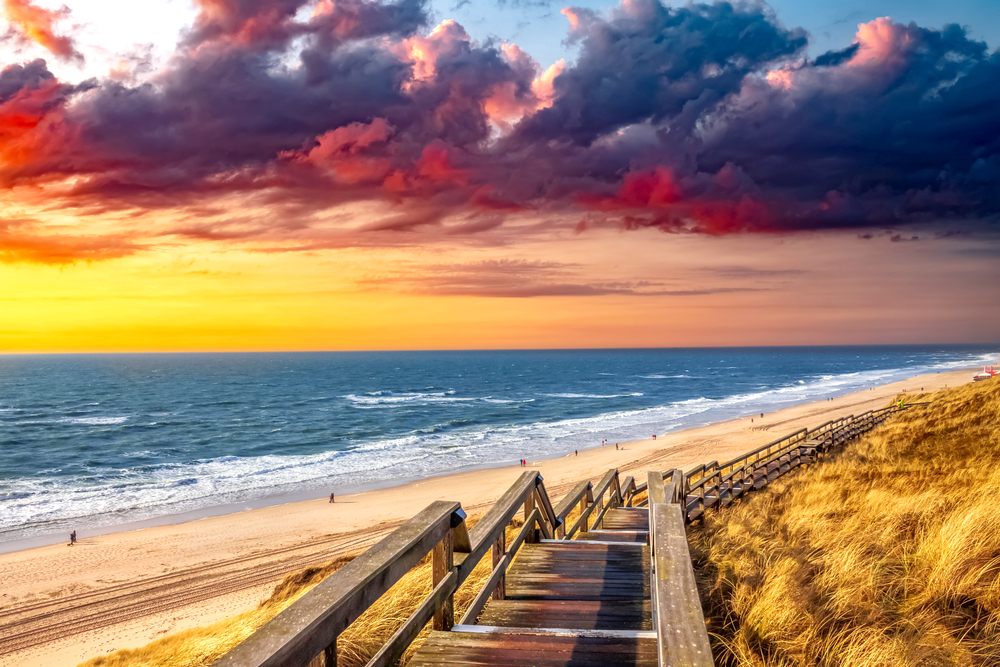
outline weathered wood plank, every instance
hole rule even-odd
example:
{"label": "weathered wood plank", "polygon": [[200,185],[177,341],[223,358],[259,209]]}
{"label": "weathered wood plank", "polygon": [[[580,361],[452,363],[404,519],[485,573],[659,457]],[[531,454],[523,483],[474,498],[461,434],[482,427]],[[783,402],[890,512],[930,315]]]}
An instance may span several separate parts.
{"label": "weathered wood plank", "polygon": [[458,572],[453,569],[433,590],[430,594],[371,660],[367,663],[366,667],[388,667],[396,664],[403,655],[408,647],[435,614],[435,610],[442,605],[453,595],[458,586]]}
{"label": "weathered wood plank", "polygon": [[578,667],[656,666],[656,640],[645,638],[594,636],[572,636],[500,632],[484,634],[457,632],[433,633],[409,663],[412,667],[429,667],[433,665],[487,665],[493,667],[560,667],[572,665]]}
{"label": "weathered wood plank", "polygon": [[559,502],[554,509],[556,516],[561,519],[566,517],[572,510],[575,505],[585,496],[587,490],[592,487],[589,480],[584,480],[575,485]]}
{"label": "weathered wood plank", "polygon": [[650,600],[624,600],[620,601],[598,600],[593,601],[541,600],[512,600],[492,601],[480,617],[480,624],[513,627],[554,627],[572,629],[618,629],[651,630],[653,625]]}
{"label": "weathered wood plank", "polygon": [[[459,623],[461,625],[467,625],[475,623],[477,618],[491,599],[493,595],[494,590],[505,576],[508,564],[508,560],[505,554],[494,568],[490,576],[465,613]],[[503,598],[497,600],[493,600],[493,605],[502,602]]]}
{"label": "weathered wood plank", "polygon": [[[433,548],[432,565],[432,583],[437,588],[450,574],[454,565],[454,532],[449,530],[438,544]],[[449,630],[454,624],[454,598],[449,594],[437,608],[434,615],[434,630]]]}
{"label": "weathered wood plank", "polygon": [[696,585],[686,537],[684,520],[679,505],[653,505],[653,543],[655,564],[654,589],[659,649],[659,663],[661,667],[714,667],[705,621]]}
{"label": "weathered wood plank", "polygon": [[647,484],[649,505],[662,504],[666,502],[663,474],[658,471],[647,471]]}
{"label": "weathered wood plank", "polygon": [[436,501],[392,533],[319,584],[215,663],[217,667],[274,667],[306,664],[332,644],[340,633],[407,572],[450,531],[451,515],[461,507],[457,502]]}
{"label": "weathered wood plank", "polygon": [[469,530],[470,539],[473,549],[485,542],[492,542],[506,527],[520,508],[528,494],[534,491],[537,472],[526,470],[487,512],[479,522]]}

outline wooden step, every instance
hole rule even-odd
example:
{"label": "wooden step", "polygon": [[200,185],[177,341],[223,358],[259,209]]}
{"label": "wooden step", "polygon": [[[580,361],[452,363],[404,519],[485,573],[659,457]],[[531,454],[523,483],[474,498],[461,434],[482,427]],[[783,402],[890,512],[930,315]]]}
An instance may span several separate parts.
{"label": "wooden step", "polygon": [[636,530],[649,531],[648,509],[644,508],[616,508],[608,511],[605,515],[600,527],[605,530]]}
{"label": "wooden step", "polygon": [[634,543],[648,543],[648,531],[624,531],[596,530],[585,533],[577,533],[574,539],[580,541],[594,541],[611,542]]}
{"label": "wooden step", "polygon": [[491,601],[477,623],[484,625],[527,628],[563,628],[581,630],[603,629],[626,630],[652,630],[650,600],[534,600],[506,599]]}
{"label": "wooden step", "polygon": [[506,598],[601,600],[645,599],[649,597],[649,550],[646,545],[633,543],[605,544],[574,540],[524,545],[514,561],[506,577]]}
{"label": "wooden step", "polygon": [[431,632],[427,640],[408,663],[412,667],[427,667],[441,665],[481,665],[491,667],[561,667],[565,666],[584,667],[617,667],[632,666],[657,667],[657,639],[642,637],[576,636],[501,632],[479,633],[454,631],[450,632]]}

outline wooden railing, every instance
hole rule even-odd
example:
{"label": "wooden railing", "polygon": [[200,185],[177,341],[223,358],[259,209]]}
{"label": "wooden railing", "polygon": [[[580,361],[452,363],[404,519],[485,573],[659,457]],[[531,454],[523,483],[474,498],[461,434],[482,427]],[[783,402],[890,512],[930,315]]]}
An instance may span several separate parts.
{"label": "wooden railing", "polygon": [[895,412],[903,408],[895,405],[856,416],[852,415],[827,422],[813,429],[801,429],[725,462],[713,461],[693,467],[681,474],[676,473],[671,477],[679,487],[684,506],[685,521],[695,520],[709,507],[724,507],[754,487],[755,483],[768,484],[771,480],[767,474],[758,474],[774,467],[779,476],[804,463],[816,460],[848,440],[869,430]]}
{"label": "wooden railing", "polygon": [[814,460],[879,424],[902,406],[890,407],[829,421],[813,429],[801,429],[724,463],[712,462],[696,466],[685,472],[674,470],[664,473],[652,471],[647,474],[652,575],[651,597],[654,611],[654,623],[657,634],[660,666],[687,665],[691,667],[711,667],[714,663],[687,542],[685,524],[701,516],[708,507],[723,507],[756,486],[755,482],[769,483],[768,469],[777,477],[805,462]]}
{"label": "wooden railing", "polygon": [[[214,664],[219,667],[333,667],[336,663],[336,637],[428,554],[432,553],[432,591],[378,652],[366,667],[395,666],[425,625],[433,619],[433,629],[444,630],[454,626],[454,594],[489,551],[492,558],[492,571],[461,620],[462,625],[473,623],[490,598],[504,599],[506,571],[522,545],[542,538],[568,539],[577,533],[599,528],[607,510],[629,503],[638,492],[632,476],[621,483],[617,469],[611,469],[594,486],[589,480],[581,481],[553,507],[539,472],[526,471],[470,530],[466,528],[465,515],[459,502],[437,501],[308,592]],[[505,543],[508,525],[522,509],[525,523],[509,545]],[[568,529],[564,522],[578,505],[581,514]]]}
{"label": "wooden railing", "polygon": [[[368,663],[367,667],[395,666],[418,634],[433,618],[433,628],[443,630],[454,627],[454,594],[489,551],[492,562],[491,573],[462,618],[461,625],[473,624],[490,598],[504,599],[505,574],[522,545],[540,539],[570,539],[577,533],[600,528],[609,509],[634,505],[636,497],[645,491],[649,514],[654,622],[658,635],[661,666],[684,664],[699,667],[713,664],[685,535],[685,524],[703,514],[708,507],[722,507],[754,487],[755,481],[767,483],[769,468],[781,474],[819,457],[884,420],[901,407],[895,406],[827,422],[812,430],[802,429],[729,461],[705,463],[685,471],[650,472],[639,485],[631,475],[621,480],[617,469],[610,470],[594,485],[588,479],[578,483],[553,507],[540,474],[526,470],[471,530],[466,527],[466,516],[459,502],[437,501],[308,592],[217,662],[218,667],[335,667],[336,641],[342,632],[428,554],[432,553],[432,591]],[[507,528],[520,510],[525,522],[510,544],[506,544]],[[580,514],[569,527],[565,522],[578,506]]]}

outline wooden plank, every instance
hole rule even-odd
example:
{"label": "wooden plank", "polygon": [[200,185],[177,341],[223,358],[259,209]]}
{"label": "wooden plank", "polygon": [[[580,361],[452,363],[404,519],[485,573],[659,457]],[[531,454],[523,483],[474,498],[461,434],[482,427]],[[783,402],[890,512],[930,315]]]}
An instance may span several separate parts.
{"label": "wooden plank", "polygon": [[468,531],[473,551],[486,542],[493,542],[501,532],[505,529],[519,509],[527,496],[534,491],[537,472],[525,471],[515,482],[487,512],[479,522]]}
{"label": "wooden plank", "polygon": [[433,590],[430,594],[371,660],[367,663],[366,667],[386,667],[396,664],[403,655],[408,647],[435,614],[435,610],[444,604],[454,593],[458,585],[458,573],[454,568]]}
{"label": "wooden plank", "polygon": [[557,517],[541,478],[539,474],[535,492],[536,497],[540,503],[544,519],[544,523],[548,525],[550,536],[561,526],[563,522],[561,518]]}
{"label": "wooden plank", "polygon": [[621,483],[622,506],[628,506],[628,503],[632,494],[634,494],[635,485],[634,476],[627,476]]}
{"label": "wooden plank", "polygon": [[[454,566],[454,533],[450,529],[433,549],[432,564],[432,583],[437,588],[450,574]],[[454,623],[454,597],[450,595],[435,609],[433,626],[435,630],[450,630]]]}
{"label": "wooden plank", "polygon": [[405,574],[449,532],[452,513],[461,508],[458,502],[436,501],[392,533],[319,584],[215,663],[216,667],[271,667],[306,664],[332,644],[341,632]]}
{"label": "wooden plank", "polygon": [[634,543],[646,543],[648,540],[648,531],[635,530],[633,531],[592,531],[576,536],[575,540],[580,541],[592,541]]}
{"label": "wooden plank", "polygon": [[593,496],[600,507],[603,506],[603,497],[608,488],[612,483],[617,474],[617,469],[612,469],[607,471],[594,489]]}
{"label": "wooden plank", "polygon": [[555,515],[560,519],[564,519],[571,512],[573,508],[581,499],[585,497],[587,490],[591,488],[591,484],[589,480],[584,480],[575,485],[559,502],[554,509]]}
{"label": "wooden plank", "polygon": [[[506,530],[494,541],[491,549],[492,561],[492,565],[495,570],[505,556],[506,548]],[[504,599],[505,585],[505,581],[502,575],[492,593],[493,599],[500,600]]]}
{"label": "wooden plank", "polygon": [[590,636],[555,634],[537,634],[510,632],[476,633],[454,632],[444,633],[434,632],[408,664],[414,667],[426,667],[441,665],[480,665],[492,667],[562,667],[571,665],[578,667],[656,666],[656,640],[644,637]]}
{"label": "wooden plank", "polygon": [[662,504],[666,502],[664,483],[662,473],[655,471],[647,471],[647,482],[649,505]]}
{"label": "wooden plank", "polygon": [[536,635],[551,636],[580,637],[640,638],[656,639],[658,635],[654,631],[632,630],[620,630],[604,629],[584,630],[560,628],[532,627],[523,627],[489,626],[482,625],[478,626],[455,626],[454,632],[469,632],[485,634],[493,633],[501,634]]}
{"label": "wooden plank", "polygon": [[577,520],[566,532],[566,538],[570,539],[575,535],[578,530],[582,533],[585,533],[589,531],[588,524],[588,520],[597,505],[593,503],[593,499],[589,498],[589,502]]}
{"label": "wooden plank", "polygon": [[473,601],[460,621],[460,625],[467,625],[475,623],[477,618],[493,595],[493,591],[504,577],[509,563],[507,556],[503,555],[499,562],[494,568],[491,575]]}
{"label": "wooden plank", "polygon": [[527,519],[519,532],[509,546],[505,554],[511,562],[523,543],[528,541],[529,536],[533,535],[535,525],[540,519],[540,512],[535,508]]}
{"label": "wooden plank", "polygon": [[570,629],[615,629],[652,630],[652,614],[650,600],[637,599],[616,601],[602,600],[557,600],[510,599],[501,601],[491,601],[480,617],[480,624],[513,627],[554,627]]}
{"label": "wooden plank", "polygon": [[657,612],[659,663],[660,667],[714,667],[706,626],[694,576],[682,513],[678,505],[653,505],[653,536],[655,571],[653,590]]}

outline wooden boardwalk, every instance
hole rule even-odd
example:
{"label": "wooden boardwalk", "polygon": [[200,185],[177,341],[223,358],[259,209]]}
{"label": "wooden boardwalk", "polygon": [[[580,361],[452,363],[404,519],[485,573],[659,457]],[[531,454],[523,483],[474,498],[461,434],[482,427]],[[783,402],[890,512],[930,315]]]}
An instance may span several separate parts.
{"label": "wooden boardwalk", "polygon": [[[428,554],[432,554],[432,591],[369,661],[366,667],[395,667],[424,627],[433,622],[433,631],[409,662],[409,666],[466,665],[489,667],[636,667],[712,667],[714,663],[687,542],[685,525],[800,466],[818,461],[903,408],[899,405],[833,420],[812,429],[801,429],[724,463],[713,461],[687,470],[649,471],[643,484],[610,469],[596,484],[584,479],[554,505],[538,471],[526,471],[471,529],[459,502],[437,501],[321,583],[217,662],[218,667],[336,667],[338,654],[337,637]],[[483,559],[492,559],[492,571],[456,625],[453,595]],[[508,528],[523,508],[524,520],[511,543]],[[648,498],[635,506],[643,490]]]}
{"label": "wooden boardwalk", "polygon": [[413,667],[427,667],[446,664],[514,666],[657,666],[658,648],[652,620],[650,551],[648,546],[649,512],[646,508],[621,507],[606,511],[600,529],[578,534],[571,540],[546,540],[523,546],[507,573],[504,598],[491,600],[475,625],[458,625],[450,631],[434,631],[408,664]]}

